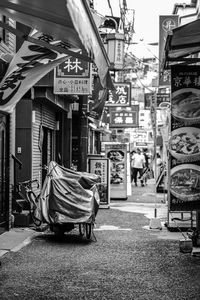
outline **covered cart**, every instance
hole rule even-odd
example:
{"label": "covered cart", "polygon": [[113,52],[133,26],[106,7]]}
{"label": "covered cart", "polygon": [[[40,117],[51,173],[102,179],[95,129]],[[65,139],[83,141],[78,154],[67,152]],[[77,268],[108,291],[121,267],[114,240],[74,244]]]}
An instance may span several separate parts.
{"label": "covered cart", "polygon": [[97,186],[100,180],[99,176],[85,172],[77,172],[63,167],[52,161],[49,165],[47,174],[41,192],[36,213],[38,219],[45,223],[49,224],[52,231],[59,234],[64,234],[64,232],[68,232],[75,228],[78,224],[80,234],[82,235],[86,234],[87,239],[91,238],[91,234],[95,220],[96,215],[98,211],[100,201]]}

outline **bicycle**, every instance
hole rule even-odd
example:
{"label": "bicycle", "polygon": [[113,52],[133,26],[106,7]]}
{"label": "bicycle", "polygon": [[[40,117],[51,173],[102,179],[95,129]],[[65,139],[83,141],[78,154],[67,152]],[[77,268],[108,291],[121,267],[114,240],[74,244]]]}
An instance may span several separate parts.
{"label": "bicycle", "polygon": [[[22,182],[18,182],[17,187],[18,185],[18,191],[19,195],[29,203],[29,210],[31,218],[34,224],[39,227],[41,225],[42,221],[37,218],[36,214],[35,214],[38,202],[39,196],[36,196],[32,189],[32,185],[33,183],[37,183],[37,188],[39,188],[39,183],[37,179],[33,179],[35,180],[29,180]],[[24,188],[24,192],[23,193],[22,188]]]}

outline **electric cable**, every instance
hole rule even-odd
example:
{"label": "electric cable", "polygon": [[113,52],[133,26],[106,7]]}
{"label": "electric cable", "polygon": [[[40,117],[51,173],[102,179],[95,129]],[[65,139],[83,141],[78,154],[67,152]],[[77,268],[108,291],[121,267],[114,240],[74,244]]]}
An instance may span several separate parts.
{"label": "electric cable", "polygon": [[113,12],[112,7],[110,1],[111,0],[107,0],[108,4],[109,7],[111,12],[111,16],[113,16]]}

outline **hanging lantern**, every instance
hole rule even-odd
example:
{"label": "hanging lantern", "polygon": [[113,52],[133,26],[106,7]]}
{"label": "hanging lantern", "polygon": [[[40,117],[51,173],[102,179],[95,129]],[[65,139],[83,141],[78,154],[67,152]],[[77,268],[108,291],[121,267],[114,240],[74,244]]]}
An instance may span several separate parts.
{"label": "hanging lantern", "polygon": [[124,60],[124,34],[120,33],[109,33],[111,34],[107,34],[107,42],[105,46],[106,46],[107,54],[110,61],[110,70],[120,70],[123,68]]}

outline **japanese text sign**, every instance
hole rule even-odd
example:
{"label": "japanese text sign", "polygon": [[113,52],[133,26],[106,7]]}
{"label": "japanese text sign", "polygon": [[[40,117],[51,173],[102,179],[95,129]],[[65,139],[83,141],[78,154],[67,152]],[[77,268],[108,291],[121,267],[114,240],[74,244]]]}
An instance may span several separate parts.
{"label": "japanese text sign", "polygon": [[110,188],[109,169],[109,160],[106,158],[93,158],[89,159],[89,169],[90,173],[93,173],[99,176],[100,176],[100,183],[97,184],[99,194],[100,198],[100,205],[109,205],[110,201]]}
{"label": "japanese text sign", "polygon": [[156,129],[156,122],[157,124],[156,118],[156,114],[157,102],[157,98],[156,94],[152,94],[151,99],[150,113],[151,117],[152,128],[155,129]]}
{"label": "japanese text sign", "polygon": [[73,57],[69,57],[66,61],[58,66],[54,71],[54,93],[57,94],[76,94],[83,95],[90,94],[91,92],[90,63],[89,63],[78,58]]}
{"label": "japanese text sign", "polygon": [[161,73],[161,69],[163,58],[163,54],[164,52],[167,35],[171,33],[173,29],[177,27],[178,25],[178,15],[164,15],[159,17],[159,63],[159,86],[169,86],[170,84],[170,70],[165,70],[162,72]]}
{"label": "japanese text sign", "polygon": [[[170,94],[168,93],[157,93],[157,109],[158,109],[165,104],[170,103]],[[150,109],[151,105],[151,100],[153,93],[146,93],[145,96],[145,106],[144,104],[145,109]]]}
{"label": "japanese text sign", "polygon": [[139,125],[139,106],[137,105],[133,105],[130,110],[126,109],[122,109],[118,110],[111,109],[110,112],[110,127],[138,127]]}
{"label": "japanese text sign", "polygon": [[169,206],[171,211],[185,211],[200,210],[200,148],[199,144],[200,134],[200,66],[172,66],[171,71],[171,89],[172,93],[171,98],[171,137],[169,147],[169,162],[170,170],[169,174],[170,192]]}
{"label": "japanese text sign", "polygon": [[119,83],[114,83],[115,89],[116,90],[109,90],[108,100],[107,100],[105,105],[108,106],[130,106],[131,96],[131,83],[121,83],[117,82]]}

